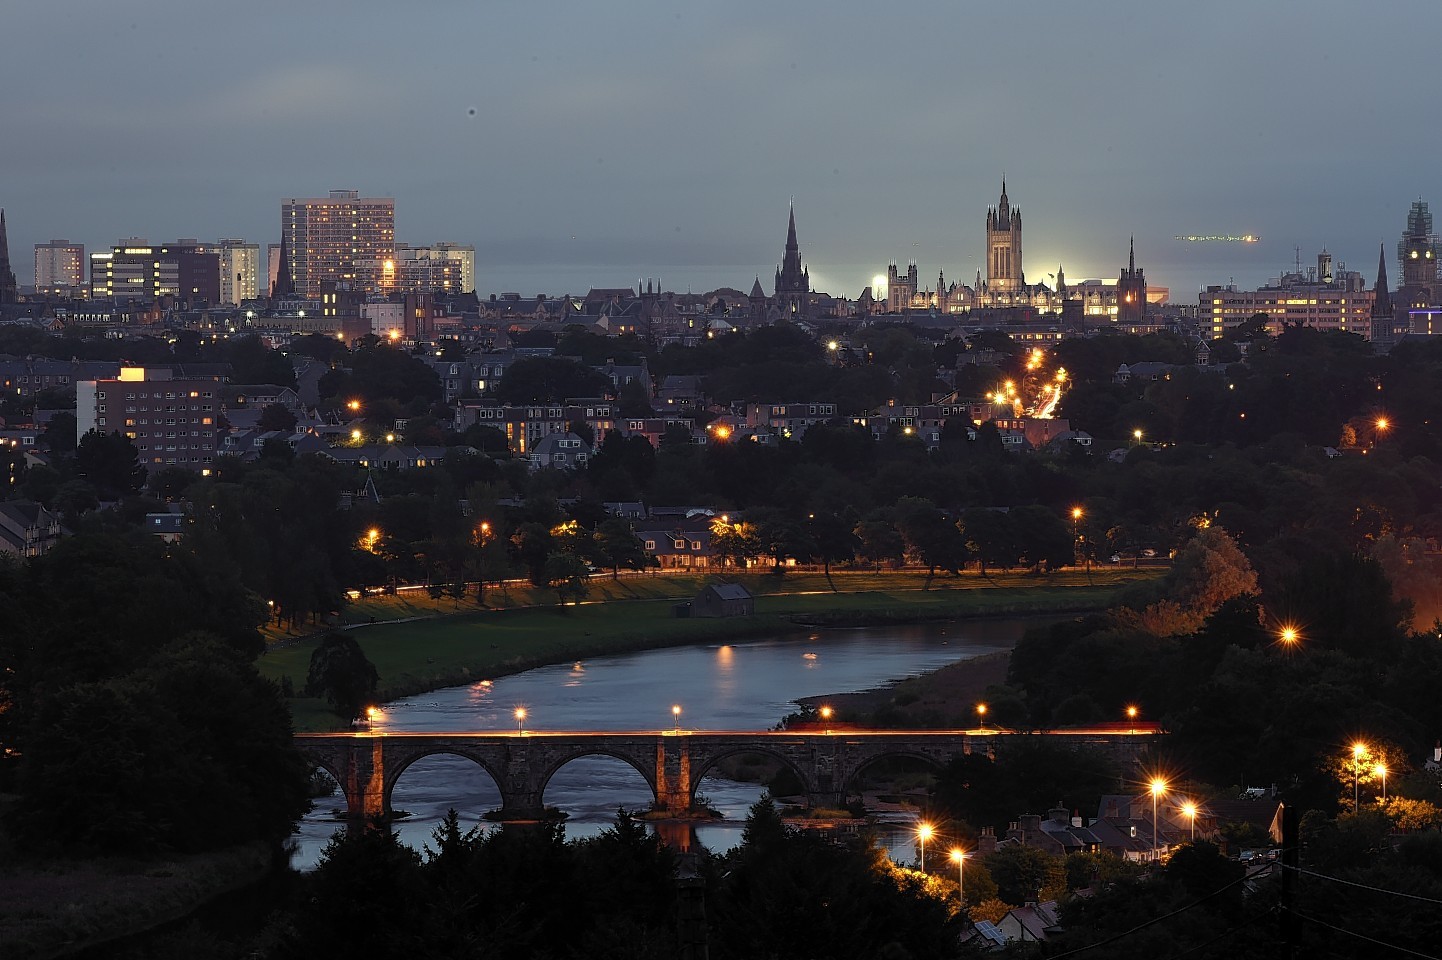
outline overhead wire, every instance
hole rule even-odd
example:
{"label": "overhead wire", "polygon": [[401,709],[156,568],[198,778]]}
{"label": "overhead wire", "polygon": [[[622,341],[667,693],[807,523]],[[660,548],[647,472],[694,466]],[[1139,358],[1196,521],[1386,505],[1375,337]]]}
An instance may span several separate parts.
{"label": "overhead wire", "polygon": [[1397,951],[1424,960],[1442,960],[1437,956],[1420,952],[1409,948],[1379,940],[1360,933],[1336,926],[1314,917],[1292,910],[1292,915],[1302,920],[1317,924],[1330,930],[1365,941],[1374,945]]}
{"label": "overhead wire", "polygon": [[1432,904],[1442,905],[1442,899],[1438,899],[1396,890],[1392,890],[1328,875],[1298,867],[1288,866],[1284,864],[1282,868],[1293,870],[1300,874],[1370,891]]}
{"label": "overhead wire", "polygon": [[[1268,864],[1231,882],[1191,903],[1171,912],[1144,922],[1127,930],[1091,944],[1085,945],[1054,956],[1050,960],[1062,960],[1117,941],[1163,921],[1184,913],[1218,896],[1231,888],[1248,881],[1271,868]],[[1442,958],[1432,958],[1432,960],[1442,960]]]}

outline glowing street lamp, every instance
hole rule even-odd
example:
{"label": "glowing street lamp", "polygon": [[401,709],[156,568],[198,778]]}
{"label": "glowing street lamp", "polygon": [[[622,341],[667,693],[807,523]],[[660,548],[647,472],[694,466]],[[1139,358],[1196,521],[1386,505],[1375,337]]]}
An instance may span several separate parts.
{"label": "glowing street lamp", "polygon": [[1298,631],[1294,626],[1288,625],[1284,625],[1279,632],[1278,637],[1279,641],[1287,648],[1294,648],[1300,641],[1300,635]]}
{"label": "glowing street lamp", "polygon": [[377,706],[371,705],[366,708],[366,718],[368,726],[373,726],[374,722],[383,716],[382,712]]}
{"label": "glowing street lamp", "polygon": [[985,720],[988,708],[986,703],[978,703],[976,706],[976,711],[978,715],[981,729],[985,729]]}
{"label": "glowing street lamp", "polygon": [[1140,445],[1143,437],[1143,431],[1139,428],[1133,430],[1133,438],[1136,444]]}
{"label": "glowing street lamp", "polygon": [[829,735],[831,731],[829,728],[829,722],[833,715],[833,709],[829,706],[821,706],[818,713],[826,726],[825,733]]}
{"label": "glowing street lamp", "polygon": [[934,835],[934,826],[923,822],[917,827],[917,835],[919,843],[919,860],[920,872],[925,873],[925,847],[926,841]]}
{"label": "glowing street lamp", "polygon": [[1196,804],[1190,801],[1186,801],[1181,808],[1181,812],[1188,818],[1190,826],[1190,838],[1193,843],[1195,839],[1195,821],[1198,811]]}
{"label": "glowing street lamp", "polygon": [[352,399],[347,402],[347,408],[353,412],[358,412],[361,407],[361,403],[359,399]]}
{"label": "glowing street lamp", "polygon": [[1138,708],[1134,705],[1129,705],[1126,709],[1126,715],[1131,725],[1130,733],[1135,734],[1135,721],[1139,712]]}
{"label": "glowing street lamp", "polygon": [[514,716],[518,726],[518,736],[523,736],[524,732],[524,722],[527,716],[527,711],[525,707],[519,706],[514,709]]}
{"label": "glowing street lamp", "polygon": [[1153,813],[1152,858],[1154,862],[1159,858],[1158,845],[1158,813],[1157,806],[1159,797],[1166,791],[1166,782],[1160,778],[1155,778],[1151,781],[1150,790],[1153,801]]}
{"label": "glowing street lamp", "polygon": [[957,864],[958,870],[958,896],[959,902],[964,908],[964,861],[966,856],[965,851],[960,848],[953,848],[950,855],[952,860]]}
{"label": "glowing street lamp", "polygon": [[682,712],[682,707],[678,704],[673,704],[671,708],[675,725],[674,728],[676,734],[679,735],[679,719]]}
{"label": "glowing street lamp", "polygon": [[1381,778],[1382,786],[1380,802],[1385,804],[1386,798],[1386,779],[1388,770],[1385,764],[1379,763],[1373,768],[1373,775]]}
{"label": "glowing street lamp", "polygon": [[1355,742],[1352,747],[1352,752],[1354,763],[1354,812],[1359,808],[1359,791],[1360,769],[1362,759],[1366,756],[1367,748],[1365,744],[1361,742]]}

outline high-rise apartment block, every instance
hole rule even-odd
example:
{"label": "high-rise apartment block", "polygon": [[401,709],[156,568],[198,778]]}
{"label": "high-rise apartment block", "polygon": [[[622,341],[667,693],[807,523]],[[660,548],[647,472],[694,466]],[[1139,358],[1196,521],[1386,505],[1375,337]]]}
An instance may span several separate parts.
{"label": "high-rise apartment block", "polygon": [[282,246],[286,263],[280,265],[288,273],[295,294],[308,298],[319,298],[322,280],[353,284],[366,293],[383,291],[382,278],[369,271],[365,277],[358,274],[358,264],[389,264],[395,269],[394,198],[361,198],[355,190],[332,190],[328,198],[293,198],[282,200]]}
{"label": "high-rise apartment block", "polygon": [[99,299],[134,300],[150,300],[162,297],[174,297],[192,303],[219,304],[221,295],[220,258],[212,249],[193,240],[178,241],[174,243],[154,245],[139,237],[122,240],[107,253],[92,253],[90,259],[90,278],[91,296]]}
{"label": "high-rise apartment block", "polygon": [[240,239],[222,239],[209,247],[219,257],[220,283],[220,302],[237,305],[260,296],[260,246],[255,243],[248,243]]}
{"label": "high-rise apartment block", "polygon": [[209,469],[219,451],[218,423],[222,409],[220,380],[172,379],[171,371],[162,369],[122,368],[118,378],[82,381],[76,384],[78,436],[95,429],[102,433],[121,432],[135,444],[140,463],[152,469],[170,464],[201,472]]}
{"label": "high-rise apartment block", "polygon": [[85,285],[85,266],[86,262],[84,245],[61,239],[34,245],[34,271],[36,292],[42,294],[75,295],[82,293]]}

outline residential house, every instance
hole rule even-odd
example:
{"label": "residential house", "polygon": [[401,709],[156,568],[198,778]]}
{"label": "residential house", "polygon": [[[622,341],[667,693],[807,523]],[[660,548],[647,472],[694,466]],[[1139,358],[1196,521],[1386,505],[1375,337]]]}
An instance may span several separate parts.
{"label": "residential house", "polygon": [[593,452],[590,444],[574,433],[567,432],[547,435],[533,445],[527,456],[528,465],[532,471],[549,467],[560,469],[575,469],[585,467]]}
{"label": "residential house", "polygon": [[703,588],[690,603],[689,616],[713,618],[753,615],[755,611],[754,598],[744,586],[734,583],[712,583]]}
{"label": "residential house", "polygon": [[38,503],[26,500],[0,501],[0,552],[22,558],[36,557],[45,554],[58,542],[62,533],[59,517]]}

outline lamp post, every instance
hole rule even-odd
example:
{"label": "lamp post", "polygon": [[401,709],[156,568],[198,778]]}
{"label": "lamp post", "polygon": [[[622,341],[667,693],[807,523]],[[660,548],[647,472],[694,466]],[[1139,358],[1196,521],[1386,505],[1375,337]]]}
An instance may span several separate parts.
{"label": "lamp post", "polygon": [[1166,786],[1165,781],[1159,778],[1154,778],[1151,782],[1150,786],[1153,802],[1152,858],[1154,862],[1159,859],[1158,840],[1158,798],[1165,792]]}
{"label": "lamp post", "polygon": [[823,722],[826,734],[830,735],[829,723],[833,713],[831,706],[822,706],[819,710],[819,714]]}
{"label": "lamp post", "polygon": [[927,823],[922,823],[918,825],[917,833],[919,844],[919,857],[920,871],[925,874],[925,847],[926,841],[933,835],[934,831],[933,826]]}
{"label": "lamp post", "polygon": [[1374,768],[1373,772],[1375,776],[1380,776],[1382,784],[1380,802],[1385,805],[1386,797],[1386,779],[1388,771],[1385,764],[1379,763]]}
{"label": "lamp post", "polygon": [[1131,726],[1129,733],[1135,734],[1135,721],[1138,715],[1138,708],[1134,705],[1129,705],[1126,709],[1126,714]]}
{"label": "lamp post", "polygon": [[964,909],[964,869],[965,851],[959,848],[954,848],[951,852],[951,858],[957,864],[958,870],[958,895],[959,903]]}
{"label": "lamp post", "polygon": [[673,715],[674,723],[674,731],[676,735],[679,735],[679,718],[682,712],[682,707],[678,704],[673,704],[671,711]]}
{"label": "lamp post", "polygon": [[1079,522],[1084,513],[1083,509],[1079,506],[1074,506],[1071,511],[1071,516],[1073,523],[1073,534],[1074,556],[1081,551],[1081,542],[1079,534]]}
{"label": "lamp post", "polygon": [[524,730],[523,731],[524,724],[527,714],[526,708],[522,707],[517,707],[514,711],[514,716],[518,726],[518,736],[523,736]]}
{"label": "lamp post", "polygon": [[1187,801],[1182,805],[1181,812],[1188,818],[1190,826],[1190,841],[1195,842],[1195,820],[1198,810],[1197,806],[1193,802]]}
{"label": "lamp post", "polygon": [[1354,764],[1354,812],[1359,809],[1359,792],[1360,770],[1361,761],[1366,754],[1366,745],[1361,742],[1355,742],[1352,749]]}
{"label": "lamp post", "polygon": [[976,706],[976,711],[979,718],[980,728],[984,730],[985,728],[985,719],[988,708],[985,703],[978,703]]}

